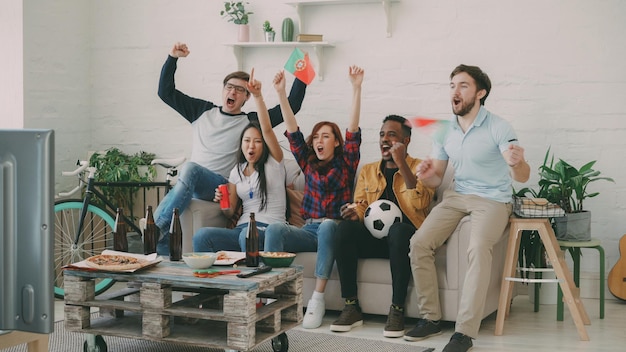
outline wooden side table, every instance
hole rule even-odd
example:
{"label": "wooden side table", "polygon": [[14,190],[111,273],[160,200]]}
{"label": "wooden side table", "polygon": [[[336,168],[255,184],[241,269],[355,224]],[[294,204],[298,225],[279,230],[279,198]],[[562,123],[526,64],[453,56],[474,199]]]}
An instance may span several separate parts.
{"label": "wooden side table", "polygon": [[553,267],[571,314],[581,340],[588,341],[589,337],[584,325],[589,325],[590,321],[579,296],[579,292],[565,262],[563,253],[560,248],[548,218],[521,218],[511,217],[510,222],[510,231],[500,296],[496,322],[495,335],[499,336],[503,334],[504,321],[509,315],[513,289],[513,282],[510,278],[515,278],[516,269],[521,237],[521,231],[528,230],[538,232],[543,243],[549,259]]}

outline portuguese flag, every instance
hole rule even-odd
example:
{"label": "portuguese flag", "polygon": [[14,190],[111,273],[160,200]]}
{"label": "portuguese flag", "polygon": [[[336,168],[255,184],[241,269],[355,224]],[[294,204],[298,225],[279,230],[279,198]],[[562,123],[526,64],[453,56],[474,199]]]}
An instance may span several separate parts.
{"label": "portuguese flag", "polygon": [[293,74],[304,83],[308,85],[312,82],[315,76],[315,72],[310,60],[308,54],[303,52],[298,48],[296,47],[290,56],[284,67],[285,69]]}
{"label": "portuguese flag", "polygon": [[417,116],[408,119],[414,127],[416,127],[426,134],[431,136],[432,139],[440,144],[443,144],[448,133],[450,128],[450,120],[444,120]]}

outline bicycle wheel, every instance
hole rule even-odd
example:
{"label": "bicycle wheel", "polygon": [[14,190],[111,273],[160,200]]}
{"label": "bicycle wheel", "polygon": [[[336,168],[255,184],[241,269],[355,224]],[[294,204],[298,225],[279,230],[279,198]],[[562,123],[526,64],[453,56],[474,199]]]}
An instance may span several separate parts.
{"label": "bicycle wheel", "polygon": [[[94,255],[99,254],[106,249],[113,249],[113,235],[114,219],[108,212],[96,206],[89,204],[78,243],[74,244],[80,218],[81,210],[83,206],[82,200],[63,200],[55,203],[54,209],[55,217],[55,239],[54,250],[55,284],[54,293],[56,298],[64,298],[63,279],[63,266],[77,262]],[[102,293],[114,284],[114,280],[109,279],[96,280],[95,295]]]}

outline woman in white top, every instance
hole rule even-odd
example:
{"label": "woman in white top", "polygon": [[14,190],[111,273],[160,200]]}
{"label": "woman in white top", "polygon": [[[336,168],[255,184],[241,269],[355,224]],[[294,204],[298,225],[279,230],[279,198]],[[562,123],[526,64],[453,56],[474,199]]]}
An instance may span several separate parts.
{"label": "woman in white top", "polygon": [[[272,128],[268,112],[261,91],[261,82],[254,79],[254,69],[252,69],[249,81],[246,88],[253,96],[256,102],[259,121],[250,123],[243,131],[241,135],[237,163],[230,174],[228,186],[231,208],[223,210],[226,217],[232,217],[241,203],[243,207],[242,212],[235,228],[231,229],[212,227],[201,228],[193,236],[193,249],[197,252],[215,252],[221,250],[245,251],[245,237],[251,212],[254,212],[261,246],[264,242],[264,231],[268,224],[279,222],[284,223],[286,210],[285,171],[282,150]],[[222,198],[222,193],[217,189],[214,201],[219,202]]]}

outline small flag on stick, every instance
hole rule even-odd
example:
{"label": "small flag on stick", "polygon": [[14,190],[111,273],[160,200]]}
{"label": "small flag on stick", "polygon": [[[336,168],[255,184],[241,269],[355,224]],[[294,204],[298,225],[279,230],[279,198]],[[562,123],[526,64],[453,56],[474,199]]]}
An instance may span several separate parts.
{"label": "small flag on stick", "polygon": [[448,120],[443,120],[424,117],[418,117],[409,118],[412,124],[426,134],[431,136],[432,139],[442,145],[449,131],[450,121]]}
{"label": "small flag on stick", "polygon": [[308,53],[303,53],[300,49],[296,47],[290,56],[284,67],[288,71],[303,82],[308,85],[312,82],[315,76],[315,71],[313,67],[309,58]]}

